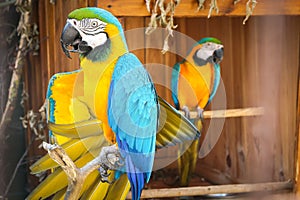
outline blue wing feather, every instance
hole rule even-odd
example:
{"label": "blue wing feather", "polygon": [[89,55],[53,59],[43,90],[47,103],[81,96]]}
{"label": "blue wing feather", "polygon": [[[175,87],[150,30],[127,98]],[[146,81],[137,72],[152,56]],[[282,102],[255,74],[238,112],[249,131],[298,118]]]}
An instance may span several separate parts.
{"label": "blue wing feather", "polygon": [[125,158],[126,172],[132,187],[132,191],[133,199],[139,199],[141,191],[144,186],[145,182],[149,181],[152,169],[154,159],[158,114],[157,96],[152,82],[147,72],[137,57],[130,53],[127,53],[120,57],[117,62],[112,77],[112,81],[109,94],[108,117],[110,126],[116,135],[116,139],[122,156]]}
{"label": "blue wing feather", "polygon": [[178,97],[178,85],[180,69],[180,63],[176,63],[173,68],[172,72],[171,85],[172,93],[172,97],[175,107],[175,108],[179,110],[180,108]]}
{"label": "blue wing feather", "polygon": [[206,105],[208,105],[212,100],[216,93],[220,82],[221,76],[220,72],[220,68],[219,64],[214,64],[214,79],[213,84],[214,84],[211,92],[210,95],[209,99]]}

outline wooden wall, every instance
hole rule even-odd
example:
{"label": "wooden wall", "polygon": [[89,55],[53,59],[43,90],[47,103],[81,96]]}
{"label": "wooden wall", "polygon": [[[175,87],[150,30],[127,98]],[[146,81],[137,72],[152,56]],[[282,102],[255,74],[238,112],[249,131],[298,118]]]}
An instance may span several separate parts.
{"label": "wooden wall", "polygon": [[[200,160],[197,171],[208,177],[214,177],[213,181],[217,183],[245,183],[271,181],[280,181],[294,178],[295,156],[297,133],[297,91],[299,75],[300,33],[300,16],[270,15],[266,16],[251,16],[246,25],[242,25],[243,16],[216,16],[209,19],[205,17],[176,17],[175,22],[179,26],[176,30],[196,40],[206,36],[212,36],[221,40],[224,44],[225,54],[221,67],[222,78],[226,92],[226,108],[240,108],[258,106],[263,106],[265,110],[265,116],[226,119],[221,135],[215,147],[206,157]],[[47,1],[38,1],[37,5],[40,36],[40,55],[30,58],[30,63],[25,72],[25,81],[30,100],[27,107],[36,111],[42,105],[46,93],[48,80],[54,73],[73,70],[79,68],[78,59],[74,54],[71,60],[65,57],[60,46],[59,38],[68,13],[74,9],[80,7],[97,5],[97,1],[84,1],[64,0],[51,4]],[[142,49],[133,51],[143,63],[155,63],[172,66],[183,58],[173,53],[161,54],[160,49]],[[124,30],[148,26],[149,16],[138,17],[120,16],[120,20],[124,26]],[[142,41],[146,45],[152,42],[146,35],[128,35],[128,41],[129,47],[134,47],[135,43]],[[170,100],[169,94],[164,88],[159,87],[159,94]],[[178,50],[189,49],[183,40],[181,44],[174,44]],[[212,122],[207,120],[205,130]],[[37,150],[35,147],[30,154],[36,154]],[[163,79],[168,80],[169,75],[163,75]],[[155,73],[155,69],[151,68],[150,73]],[[162,35],[156,39],[164,39]]]}

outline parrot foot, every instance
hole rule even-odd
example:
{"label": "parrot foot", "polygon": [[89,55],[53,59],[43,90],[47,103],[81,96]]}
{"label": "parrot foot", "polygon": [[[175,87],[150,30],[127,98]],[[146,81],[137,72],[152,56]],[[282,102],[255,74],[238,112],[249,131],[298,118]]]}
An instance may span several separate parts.
{"label": "parrot foot", "polygon": [[189,119],[190,119],[190,111],[188,107],[187,106],[183,106],[181,110],[184,112],[184,116]]}
{"label": "parrot foot", "polygon": [[203,115],[204,109],[198,106],[196,109],[197,115],[198,118],[202,119],[205,117]]}
{"label": "parrot foot", "polygon": [[103,147],[100,153],[100,162],[101,164],[99,170],[101,177],[101,181],[103,182],[112,183],[114,182],[109,181],[110,172],[109,174],[108,170],[116,170],[120,168],[120,167],[124,165],[123,158],[122,158],[118,149],[116,145],[110,145],[112,146]]}

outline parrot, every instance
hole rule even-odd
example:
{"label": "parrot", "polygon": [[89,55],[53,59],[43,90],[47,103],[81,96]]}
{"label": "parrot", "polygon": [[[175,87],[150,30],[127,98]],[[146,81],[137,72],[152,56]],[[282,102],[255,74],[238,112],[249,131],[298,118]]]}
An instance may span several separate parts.
{"label": "parrot", "polygon": [[[206,37],[196,42],[183,60],[175,64],[172,69],[171,82],[172,98],[171,98],[177,110],[182,110],[187,118],[190,118],[190,111],[192,110],[197,112],[197,118],[191,120],[201,133],[203,126],[203,111],[205,108],[212,100],[215,95],[220,82],[221,75],[220,74],[220,62],[222,61],[224,52],[223,46],[220,40],[212,37]],[[197,139],[191,142],[187,141],[179,144],[178,152],[178,156],[179,182],[180,186],[188,186],[191,174],[194,172],[196,165],[198,152],[199,140]]]}
{"label": "parrot", "polygon": [[[182,114],[163,99],[157,95],[152,79],[140,61],[134,54],[129,52],[123,29],[118,19],[112,14],[104,9],[95,7],[86,7],[74,10],[69,14],[60,39],[62,49],[66,56],[71,58],[71,53],[79,54],[80,66],[79,70],[54,74],[49,81],[46,97],[47,107],[47,120],[50,142],[61,146],[78,167],[82,167],[98,155],[106,147],[116,147],[124,161],[117,169],[107,165],[105,173],[95,170],[86,178],[80,193],[80,199],[125,199],[127,194],[131,190],[133,200],[140,199],[142,189],[151,177],[155,153],[157,149],[176,145],[184,141],[193,140],[200,137],[200,133],[194,125]],[[30,168],[32,174],[40,174],[50,169],[51,173],[30,193],[27,199],[44,199],[52,196],[53,199],[63,199],[66,192],[67,186],[67,178],[62,169],[47,154],[34,163]]]}

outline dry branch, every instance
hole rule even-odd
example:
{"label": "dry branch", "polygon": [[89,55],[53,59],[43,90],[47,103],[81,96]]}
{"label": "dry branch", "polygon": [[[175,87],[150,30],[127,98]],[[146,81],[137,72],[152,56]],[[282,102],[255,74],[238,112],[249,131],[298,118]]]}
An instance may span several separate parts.
{"label": "dry branch", "polygon": [[66,200],[75,200],[79,199],[80,192],[83,185],[84,181],[89,174],[100,167],[100,164],[97,159],[98,157],[95,158],[94,162],[90,163],[92,162],[87,163],[84,169],[80,168],[78,168],[72,160],[66,153],[63,148],[56,144],[52,145],[45,142],[43,142],[43,147],[47,150],[50,157],[62,167],[68,178],[68,182],[69,182],[67,190],[65,197]]}
{"label": "dry branch", "polygon": [[25,56],[28,51],[27,47],[28,47],[28,29],[30,22],[30,17],[32,5],[32,0],[27,0],[29,1],[23,1],[27,3],[24,3],[19,1],[16,3],[19,8],[20,12],[21,10],[21,15],[18,27],[19,31],[20,34],[21,32],[19,47],[18,45],[18,50],[15,62],[15,67],[14,67],[10,85],[9,90],[8,98],[5,109],[3,113],[2,118],[0,124],[0,137],[1,141],[4,141],[5,135],[5,130],[9,123],[11,122],[12,118],[17,102],[17,97],[20,85],[22,75],[23,71],[24,61]]}
{"label": "dry branch", "polygon": [[[283,182],[271,182],[267,183],[247,184],[236,184],[226,185],[204,186],[189,187],[177,188],[155,189],[142,190],[141,198],[164,198],[169,197],[192,196],[196,196],[214,194],[236,194],[240,193],[261,192],[265,192],[285,190],[293,188],[293,181],[287,181]],[[131,199],[131,193],[127,194],[127,199]]]}
{"label": "dry branch", "polygon": [[115,170],[120,167],[121,162],[121,158],[117,146],[113,145],[102,148],[100,154],[82,167],[78,168],[62,147],[56,144],[49,144],[43,141],[43,146],[45,150],[47,150],[49,155],[54,161],[60,165],[66,174],[68,178],[68,187],[65,196],[65,200],[75,200],[79,199],[81,190],[85,180],[89,174],[98,169],[101,176],[101,181],[109,182],[108,178],[109,174],[107,172],[108,168],[109,169]]}

